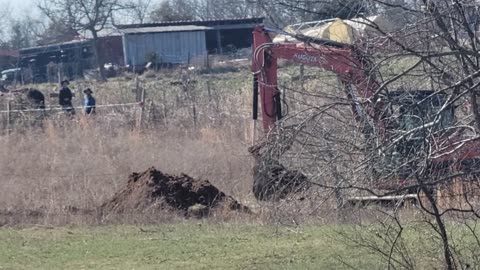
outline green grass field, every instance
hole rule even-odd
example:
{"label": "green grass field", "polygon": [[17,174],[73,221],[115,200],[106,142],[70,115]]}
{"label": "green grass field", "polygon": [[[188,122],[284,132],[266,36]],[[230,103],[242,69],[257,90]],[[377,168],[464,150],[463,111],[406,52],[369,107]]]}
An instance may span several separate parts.
{"label": "green grass field", "polygon": [[[70,228],[56,228],[0,229],[0,269],[349,269],[348,264],[356,269],[378,269],[380,264],[366,254],[362,254],[336,240],[337,236],[332,229],[325,227],[312,227],[300,229],[293,229],[244,225],[212,225],[191,223],[176,225],[166,225],[144,228],[120,226],[116,227]],[[343,263],[338,254],[348,255]]]}

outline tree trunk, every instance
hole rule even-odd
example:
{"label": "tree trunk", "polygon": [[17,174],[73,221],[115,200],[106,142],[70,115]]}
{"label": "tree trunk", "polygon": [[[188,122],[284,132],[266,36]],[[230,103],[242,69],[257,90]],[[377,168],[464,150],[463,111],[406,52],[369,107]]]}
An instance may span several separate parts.
{"label": "tree trunk", "polygon": [[98,68],[99,69],[100,81],[105,81],[107,80],[106,75],[104,64],[104,61],[102,56],[99,52],[99,40],[97,32],[95,29],[89,29],[89,31],[91,31],[93,38],[93,48],[95,60]]}
{"label": "tree trunk", "polygon": [[445,266],[447,270],[452,270],[457,269],[454,258],[452,252],[450,248],[449,238],[444,221],[443,220],[437,203],[432,195],[422,182],[420,183],[420,187],[426,198],[427,198],[428,202],[432,208],[433,212],[433,216],[434,216],[437,227],[437,231],[440,236],[442,242],[443,250],[443,254],[445,262]]}

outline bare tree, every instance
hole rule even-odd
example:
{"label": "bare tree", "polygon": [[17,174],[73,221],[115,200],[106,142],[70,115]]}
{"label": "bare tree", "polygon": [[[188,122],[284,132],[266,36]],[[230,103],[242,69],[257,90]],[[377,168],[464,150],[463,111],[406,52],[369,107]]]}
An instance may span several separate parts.
{"label": "bare tree", "polygon": [[[10,14],[13,12],[9,3],[4,3],[1,8],[0,11],[0,23],[4,26],[9,25],[11,18]],[[4,30],[9,28],[3,26],[1,30],[0,28],[0,42],[2,46],[7,46],[7,39],[8,33]]]}
{"label": "bare tree", "polygon": [[197,19],[196,13],[196,9],[194,1],[188,0],[184,0],[174,1],[169,0],[161,2],[151,13],[149,18],[153,21],[171,21],[186,20],[190,20]]}
{"label": "bare tree", "polygon": [[[149,18],[151,12],[152,6],[152,0],[128,0],[125,4],[126,9],[125,11],[127,12],[121,12],[118,17],[127,18],[127,23],[141,24],[145,23]],[[120,18],[116,21],[125,21]]]}
{"label": "bare tree", "polygon": [[23,48],[31,47],[37,45],[37,41],[44,32],[45,31],[43,23],[39,19],[35,19],[29,16],[26,16],[20,19],[15,19],[10,21],[10,31],[8,41],[10,47],[18,49]]}
{"label": "bare tree", "polygon": [[40,35],[37,41],[38,45],[45,45],[52,44],[61,43],[73,40],[78,34],[77,31],[67,24],[61,23],[49,22],[48,24]]}
{"label": "bare tree", "polygon": [[197,16],[203,19],[220,19],[237,18],[254,17],[264,15],[261,12],[260,6],[257,3],[245,0],[238,1],[228,0],[204,0],[202,1],[196,1],[197,11]]}
{"label": "bare tree", "polygon": [[107,26],[111,21],[112,16],[116,11],[124,9],[125,5],[119,0],[46,0],[40,1],[36,4],[44,14],[54,23],[61,23],[70,25],[74,29],[78,31],[87,31],[91,33],[92,37],[93,49],[96,62],[100,72],[100,80],[106,80],[104,61],[101,54],[99,52],[99,32]]}
{"label": "bare tree", "polygon": [[152,20],[156,21],[167,20],[183,20],[188,19],[207,20],[218,19],[241,18],[263,16],[263,10],[261,5],[255,1],[243,0],[239,1],[235,0],[182,0],[178,1],[165,1],[159,4],[157,8],[152,13]]}

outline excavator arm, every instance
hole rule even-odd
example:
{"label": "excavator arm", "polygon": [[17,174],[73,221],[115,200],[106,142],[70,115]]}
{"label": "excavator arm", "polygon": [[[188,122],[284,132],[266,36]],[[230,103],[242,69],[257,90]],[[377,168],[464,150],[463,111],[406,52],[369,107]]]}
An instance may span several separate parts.
{"label": "excavator arm", "polygon": [[[294,38],[296,42],[274,42],[269,34],[270,30],[262,26],[257,26],[253,33],[253,57],[252,70],[254,77],[253,90],[253,120],[257,120],[260,108],[264,131],[267,135],[267,140],[251,147],[250,151],[255,157],[257,170],[254,167],[254,193],[257,199],[263,199],[270,190],[279,186],[288,186],[279,179],[271,179],[272,171],[266,164],[259,150],[268,140],[268,135],[276,127],[276,122],[282,118],[282,104],[277,75],[278,69],[277,59],[283,59],[309,66],[321,68],[336,74],[342,85],[352,109],[355,119],[359,124],[367,140],[367,147],[372,147],[370,139],[379,139],[380,145],[388,145],[396,135],[392,128],[397,124],[391,121],[395,117],[389,117],[391,113],[380,93],[380,86],[369,69],[369,62],[351,45],[328,40],[284,33]],[[433,155],[427,169],[432,173],[432,179],[444,173],[446,168],[457,174],[459,170],[478,178],[478,171],[473,169],[480,164],[480,143],[478,138],[465,138],[447,135],[435,140],[435,144],[428,146]],[[378,189],[394,190],[400,187],[410,191],[418,190],[418,183],[411,176],[409,170],[405,175],[400,169],[406,169],[410,170],[410,166],[393,168],[398,171],[393,174],[387,169],[384,175],[381,171],[390,160],[388,158],[379,163],[381,174],[375,174],[379,181],[374,187]],[[349,199],[353,203],[405,200],[404,194],[386,197],[371,196],[367,198],[361,197]],[[410,162],[415,162],[415,149],[411,151],[405,151],[405,161]],[[451,181],[444,181],[437,189],[449,188]],[[297,180],[301,179],[300,183],[308,183],[305,176],[292,178]],[[412,199],[418,200],[418,193],[411,193]],[[410,94],[425,92],[420,90],[413,90]],[[409,144],[405,144],[406,149],[412,148]],[[398,141],[399,150],[403,143]],[[392,93],[388,93],[389,101]],[[389,152],[384,155],[389,157]],[[275,160],[274,164],[280,164]],[[288,170],[282,167],[284,171]]]}
{"label": "excavator arm", "polygon": [[276,121],[282,119],[282,110],[277,76],[278,68],[277,59],[283,59],[310,66],[322,68],[336,74],[344,86],[347,97],[350,103],[356,120],[364,126],[363,132],[373,136],[373,132],[385,136],[385,125],[382,115],[385,111],[383,103],[377,98],[377,92],[379,85],[367,71],[367,64],[354,49],[351,45],[323,39],[317,39],[300,35],[294,36],[300,43],[273,43],[268,30],[262,26],[257,26],[253,33],[253,56],[252,71],[254,75],[253,119],[258,120],[258,96],[260,96],[262,118],[264,131],[268,134],[275,126]]}
{"label": "excavator arm", "polygon": [[[279,196],[277,190],[289,192],[308,188],[309,184],[307,177],[299,172],[289,170],[281,165],[274,155],[268,154],[268,147],[269,135],[276,125],[277,120],[282,118],[282,107],[281,94],[278,87],[278,58],[334,72],[342,84],[347,98],[351,106],[355,118],[359,123],[369,146],[372,147],[373,138],[385,138],[385,108],[378,96],[379,85],[368,72],[368,64],[350,45],[329,40],[313,38],[296,34],[295,39],[299,42],[292,42],[275,43],[269,35],[269,30],[260,25],[254,29],[253,37],[253,56],[252,71],[254,76],[253,87],[253,119],[256,124],[259,112],[259,100],[261,104],[261,115],[266,139],[248,149],[255,159],[253,193],[257,199],[262,200],[272,197]],[[285,149],[290,148],[287,141]],[[262,148],[267,149],[262,152]]]}

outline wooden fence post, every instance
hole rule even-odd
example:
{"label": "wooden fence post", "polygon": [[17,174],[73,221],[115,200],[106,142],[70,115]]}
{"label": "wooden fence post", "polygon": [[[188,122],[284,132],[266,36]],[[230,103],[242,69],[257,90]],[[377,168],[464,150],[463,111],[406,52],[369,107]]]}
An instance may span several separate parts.
{"label": "wooden fence post", "polygon": [[192,105],[193,119],[194,128],[196,131],[197,127],[197,117],[196,100],[195,95],[196,94],[192,93],[192,103],[193,103]]}
{"label": "wooden fence post", "polygon": [[210,102],[212,101],[211,90],[210,78],[208,78],[206,84],[207,82],[207,89],[208,97],[208,101]]}
{"label": "wooden fence post", "polygon": [[138,128],[142,128],[143,124],[144,111],[145,103],[145,89],[140,86],[140,82],[137,74],[135,77],[135,96],[136,102],[140,103],[140,107],[137,112],[136,123],[136,127]]}
{"label": "wooden fence post", "polygon": [[305,78],[304,73],[305,72],[304,69],[305,69],[303,64],[301,64],[300,67],[300,79],[301,87],[302,91],[305,91],[304,82]]}
{"label": "wooden fence post", "polygon": [[163,116],[164,124],[166,127],[168,123],[167,120],[167,99],[166,92],[165,88],[162,92],[162,110]]}
{"label": "wooden fence post", "polygon": [[10,133],[11,123],[11,102],[9,98],[7,98],[7,135],[11,134]]}
{"label": "wooden fence post", "polygon": [[56,66],[59,68],[57,68],[58,84],[60,84],[63,79],[62,73],[63,71],[63,63],[60,63]]}
{"label": "wooden fence post", "polygon": [[144,125],[143,121],[144,123],[145,106],[146,106],[145,102],[146,98],[146,94],[145,87],[142,87],[141,92],[141,101],[142,107],[141,105],[140,122],[140,126],[138,127],[142,128]]}

